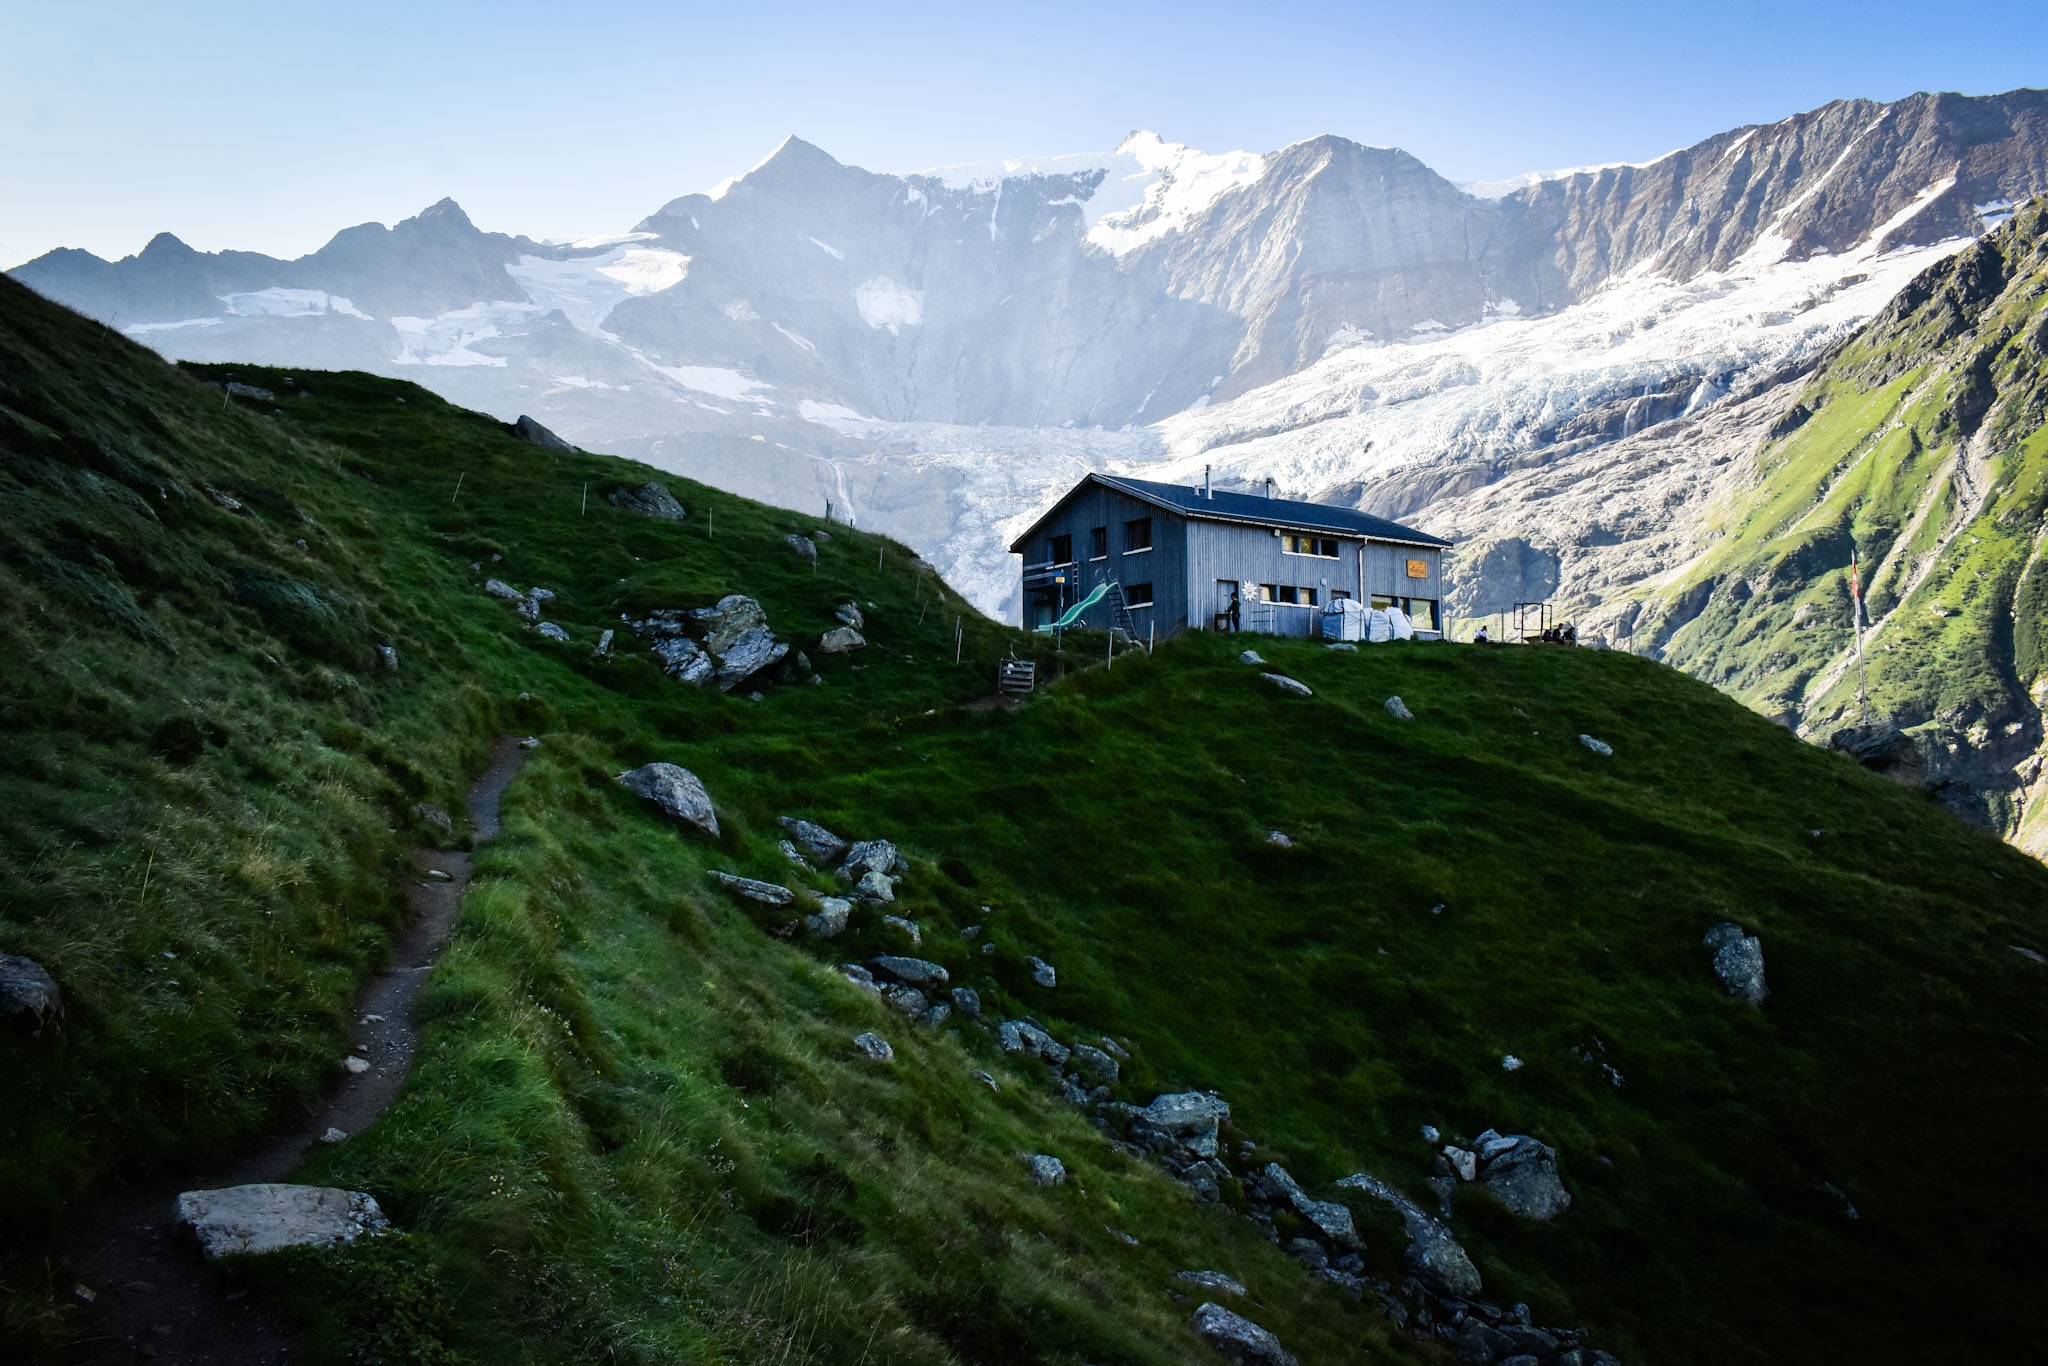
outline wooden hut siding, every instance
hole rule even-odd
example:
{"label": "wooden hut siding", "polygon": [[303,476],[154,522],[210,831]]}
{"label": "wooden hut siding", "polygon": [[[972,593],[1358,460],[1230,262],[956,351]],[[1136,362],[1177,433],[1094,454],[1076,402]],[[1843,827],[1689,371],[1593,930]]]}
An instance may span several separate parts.
{"label": "wooden hut siding", "polygon": [[[1140,634],[1155,626],[1159,635],[1171,634],[1187,620],[1186,579],[1180,568],[1186,553],[1186,522],[1169,511],[1098,485],[1086,486],[1035,531],[1024,553],[1026,573],[1049,561],[1056,538],[1070,536],[1075,564],[1072,586],[1063,603],[1069,607],[1106,579],[1125,585],[1151,584],[1152,603],[1131,609]],[[1129,554],[1124,544],[1126,523],[1146,519],[1152,523],[1151,549]],[[1106,631],[1114,622],[1114,610],[1107,598],[1084,614],[1075,628]],[[1090,535],[1095,527],[1107,528],[1106,555],[1091,557]],[[1026,628],[1038,624],[1026,616]],[[1031,594],[1025,594],[1028,614]]]}
{"label": "wooden hut siding", "polygon": [[1219,583],[1252,583],[1251,596],[1244,601],[1243,626],[1250,628],[1251,602],[1257,598],[1260,585],[1314,589],[1318,608],[1339,594],[1358,596],[1359,549],[1366,543],[1354,538],[1323,536],[1338,541],[1336,558],[1285,553],[1281,534],[1268,528],[1216,522],[1188,522],[1187,527],[1187,597],[1193,609],[1186,624],[1199,629],[1209,629],[1228,598]]}

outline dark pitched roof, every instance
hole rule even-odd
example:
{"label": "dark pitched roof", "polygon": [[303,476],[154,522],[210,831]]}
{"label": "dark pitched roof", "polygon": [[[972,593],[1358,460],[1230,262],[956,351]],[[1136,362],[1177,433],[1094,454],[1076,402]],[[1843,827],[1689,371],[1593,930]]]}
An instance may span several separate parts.
{"label": "dark pitched roof", "polygon": [[1422,546],[1449,547],[1450,541],[1352,508],[1221,491],[1205,497],[1201,490],[1190,486],[1091,473],[1058,501],[1033,526],[1015,540],[1009,549],[1019,553],[1047,518],[1090,480],[1189,518],[1294,530],[1317,531]]}

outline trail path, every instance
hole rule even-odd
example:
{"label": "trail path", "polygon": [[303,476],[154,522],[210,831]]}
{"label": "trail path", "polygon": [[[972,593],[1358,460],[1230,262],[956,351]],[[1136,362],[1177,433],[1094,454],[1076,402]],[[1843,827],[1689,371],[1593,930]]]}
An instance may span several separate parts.
{"label": "trail path", "polygon": [[[390,965],[361,984],[352,1014],[351,1045],[371,1066],[360,1074],[346,1074],[302,1122],[239,1156],[206,1170],[156,1177],[107,1197],[81,1215],[68,1238],[69,1265],[94,1298],[87,1307],[79,1357],[86,1363],[133,1363],[138,1357],[163,1362],[253,1366],[290,1360],[294,1341],[284,1324],[244,1299],[229,1301],[214,1283],[192,1238],[181,1235],[175,1213],[176,1197],[185,1190],[285,1180],[330,1127],[353,1136],[366,1128],[392,1103],[411,1068],[419,1044],[415,1003],[434,959],[448,938],[469,879],[469,854],[420,847],[411,854],[423,877],[408,880],[405,893],[416,914],[395,942]],[[500,799],[527,755],[518,740],[501,738],[490,766],[468,793],[468,811],[474,844],[498,833]],[[446,881],[425,877],[433,869],[449,874]]]}

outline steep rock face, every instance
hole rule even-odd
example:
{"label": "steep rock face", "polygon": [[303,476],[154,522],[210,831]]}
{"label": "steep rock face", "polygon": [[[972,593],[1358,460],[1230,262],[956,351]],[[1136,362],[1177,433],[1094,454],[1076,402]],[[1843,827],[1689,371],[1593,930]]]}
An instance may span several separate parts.
{"label": "steep rock face", "polygon": [[1861,717],[1848,569],[1852,549],[1861,556],[1869,625],[1863,641],[1870,714],[1898,725],[1921,749],[1925,782],[1959,811],[2013,837],[2032,852],[2048,853],[2041,706],[2048,697],[2048,567],[2041,552],[2048,530],[2048,385],[2041,373],[2048,340],[2048,210],[2037,202],[1976,246],[1925,271],[1798,391],[1799,424],[1765,426],[1738,496],[1693,508],[1699,554],[1676,573],[1595,611],[1594,618],[1632,629],[1635,643],[1821,738]]}

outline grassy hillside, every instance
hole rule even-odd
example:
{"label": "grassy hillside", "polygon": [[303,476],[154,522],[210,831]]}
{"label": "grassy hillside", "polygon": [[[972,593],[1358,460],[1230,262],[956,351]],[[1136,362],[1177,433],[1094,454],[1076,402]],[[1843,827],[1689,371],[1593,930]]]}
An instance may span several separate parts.
{"label": "grassy hillside", "polygon": [[2048,565],[2040,553],[2048,508],[2048,388],[2041,373],[2048,342],[2048,211],[2036,202],[1977,245],[1928,270],[1811,378],[1794,415],[1807,419],[1766,450],[1760,483],[1719,546],[1683,577],[1662,589],[1644,619],[1669,660],[1773,714],[1796,718],[1818,734],[1856,719],[1847,565],[1852,545],[1863,553],[1871,633],[1866,643],[1871,709],[1915,734],[1955,804],[2039,854],[2048,854],[2048,787],[2042,787],[2042,702],[2048,699]]}
{"label": "grassy hillside", "polygon": [[[2040,1184],[2001,1181],[2015,1140],[2048,1120],[2038,963],[2048,870],[1672,670],[1624,655],[1525,648],[1259,646],[1317,695],[1279,695],[1220,638],[1183,639],[1104,670],[1083,642],[1062,679],[1018,711],[973,707],[1004,648],[1045,648],[975,617],[900,548],[836,527],[814,570],[782,541],[816,523],[670,479],[691,515],[678,525],[628,516],[601,495],[648,472],[601,456],[548,453],[410,386],[358,376],[173,368],[10,285],[0,286],[0,422],[6,444],[0,948],[47,963],[71,1002],[61,1034],[0,1033],[0,1174],[9,1332],[60,1357],[68,1279],[46,1253],[70,1203],[130,1172],[220,1150],[300,1106],[341,1057],[349,986],[385,943],[417,800],[452,809],[497,732],[539,735],[426,994],[422,1062],[393,1111],[301,1174],[374,1192],[407,1236],[239,1274],[308,1324],[312,1360],[1151,1362],[1201,1360],[1175,1270],[1218,1267],[1249,1286],[1245,1309],[1306,1362],[1446,1358],[1308,1275],[1225,1203],[1208,1206],[1108,1138],[972,1023],[913,1027],[832,969],[909,943],[867,908],[834,943],[778,934],[789,914],[729,899],[705,874],[721,868],[826,891],[776,851],[781,813],[902,844],[911,864],[896,911],[921,923],[923,948],[999,1014],[1129,1046],[1119,1098],[1213,1086],[1233,1103],[1236,1127],[1320,1194],[1355,1169],[1427,1195],[1420,1129],[1526,1131],[1554,1145],[1575,1205],[1553,1225],[1526,1224],[1468,1188],[1452,1222],[1500,1303],[1519,1300],[1631,1361],[1937,1360],[2029,1342],[2017,1307],[2039,1274]],[[769,688],[759,701],[679,686],[632,649],[595,661],[589,644],[624,611],[703,604],[735,590],[759,597],[778,632],[807,647],[849,596],[869,605],[864,653],[813,657],[823,683]],[[690,766],[719,803],[720,838],[683,837],[611,781],[620,769],[659,757]],[[1763,936],[1774,997],[1757,1012],[1716,986],[1700,936],[1724,918]],[[479,588],[484,572],[553,589],[570,645],[548,644]],[[1362,1205],[1373,1271],[1398,1276],[1393,1226]],[[1029,1186],[1019,1153],[1060,1156],[1067,1185]],[[895,1064],[858,1060],[851,1035],[886,1034]],[[278,395],[253,403],[207,385],[233,376]],[[1057,988],[1034,984],[1029,955],[1057,965]]]}

